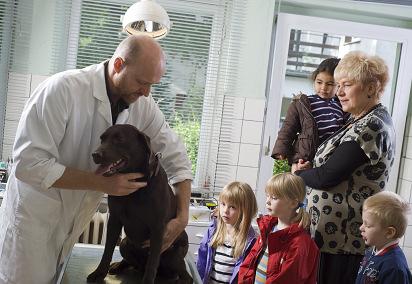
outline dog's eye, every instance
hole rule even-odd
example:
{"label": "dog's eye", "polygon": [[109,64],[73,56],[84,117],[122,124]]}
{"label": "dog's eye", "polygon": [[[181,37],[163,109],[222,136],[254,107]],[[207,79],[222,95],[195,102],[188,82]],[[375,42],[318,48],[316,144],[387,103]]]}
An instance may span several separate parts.
{"label": "dog's eye", "polygon": [[116,134],[118,135],[114,135],[113,140],[114,143],[117,144],[121,144],[125,142],[125,140],[123,136]]}

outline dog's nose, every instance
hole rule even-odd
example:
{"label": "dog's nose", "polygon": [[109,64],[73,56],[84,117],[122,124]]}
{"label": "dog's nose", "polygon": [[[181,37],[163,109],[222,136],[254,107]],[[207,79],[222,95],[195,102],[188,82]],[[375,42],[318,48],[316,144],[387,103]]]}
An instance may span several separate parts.
{"label": "dog's nose", "polygon": [[102,162],[102,156],[100,152],[94,152],[93,154],[92,152],[92,157],[94,162],[97,164],[101,164]]}

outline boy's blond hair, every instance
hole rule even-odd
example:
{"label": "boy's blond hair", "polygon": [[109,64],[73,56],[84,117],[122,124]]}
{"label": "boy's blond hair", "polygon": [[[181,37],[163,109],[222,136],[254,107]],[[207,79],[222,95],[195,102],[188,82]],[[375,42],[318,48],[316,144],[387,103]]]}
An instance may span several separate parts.
{"label": "boy's blond hair", "polygon": [[306,191],[304,180],[300,177],[291,173],[281,173],[271,177],[268,181],[266,185],[265,190],[266,194],[273,196],[280,199],[286,199],[298,202],[297,215],[292,222],[296,223],[299,222],[299,226],[305,228],[309,226],[310,222],[310,218],[303,205],[304,201],[305,201]]}
{"label": "boy's blond hair", "polygon": [[[252,219],[256,216],[258,208],[256,198],[254,193],[250,186],[246,183],[235,181],[226,185],[221,192],[219,196],[219,203],[224,202],[232,204],[239,209],[239,214],[238,219],[234,226],[235,228],[235,236],[232,245],[234,249],[234,258],[238,258],[242,253],[246,245],[249,230],[251,225]],[[226,228],[222,218],[220,215],[220,210],[217,211],[217,228],[215,233],[211,240],[210,245],[214,248],[224,244],[226,237]]]}
{"label": "boy's blond hair", "polygon": [[407,214],[409,210],[409,204],[405,200],[395,193],[388,191],[382,191],[366,199],[363,205],[363,212],[367,211],[368,212],[373,215],[377,218],[381,226],[385,228],[390,227],[394,227],[396,231],[394,238],[399,238],[403,236],[405,232],[408,223],[407,218]]}

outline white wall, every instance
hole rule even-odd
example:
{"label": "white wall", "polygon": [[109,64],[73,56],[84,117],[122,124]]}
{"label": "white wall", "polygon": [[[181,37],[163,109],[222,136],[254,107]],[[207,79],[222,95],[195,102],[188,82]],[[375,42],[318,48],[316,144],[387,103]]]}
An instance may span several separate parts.
{"label": "white wall", "polygon": [[[221,172],[223,171],[227,174],[220,177],[217,183],[223,186],[232,181],[236,180],[248,183],[256,192],[256,187],[258,171],[259,154],[261,150],[261,140],[264,114],[265,98],[226,97],[225,100],[231,100],[226,111],[230,116],[230,121],[225,122],[225,114],[223,119],[225,123],[230,123],[233,130],[230,136],[223,141],[219,141],[219,148],[223,150],[224,155],[218,155],[217,162],[217,171]],[[232,117],[231,113],[235,114]]]}
{"label": "white wall", "polygon": [[30,65],[29,73],[45,75],[49,74],[53,49],[52,39],[53,35],[53,30],[55,23],[54,13],[55,1],[51,0],[34,0],[33,10],[32,33],[31,37],[29,59]]}
{"label": "white wall", "polygon": [[271,40],[273,21],[275,9],[275,0],[248,0],[247,7],[245,12],[244,27],[244,34],[245,36],[241,45],[241,49],[239,61],[239,75],[235,95],[241,97],[264,98],[266,90],[266,81],[268,68]]}
{"label": "white wall", "polygon": [[[408,112],[407,125],[406,132],[404,138],[404,145],[402,150],[401,167],[400,175],[398,185],[397,192],[412,205],[412,144],[412,121],[411,104]],[[408,221],[408,225],[405,236],[401,242],[404,251],[410,268],[412,268],[412,210],[409,215]]]}

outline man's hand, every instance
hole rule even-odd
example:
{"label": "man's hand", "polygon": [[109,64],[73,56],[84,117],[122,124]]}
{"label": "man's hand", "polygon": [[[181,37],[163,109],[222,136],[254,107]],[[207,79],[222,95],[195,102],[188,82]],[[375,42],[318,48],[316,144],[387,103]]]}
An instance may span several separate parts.
{"label": "man's hand", "polygon": [[[171,246],[175,240],[181,233],[184,230],[188,223],[189,209],[190,196],[191,190],[191,180],[185,180],[174,185],[175,189],[175,194],[177,198],[177,217],[169,221],[165,229],[163,238],[162,251],[163,252]],[[142,247],[146,247],[150,246],[150,240],[146,240],[146,241],[142,243]]]}
{"label": "man's hand", "polygon": [[[165,229],[163,239],[161,251],[162,253],[170,247],[178,236],[182,233],[186,226],[186,224],[183,224],[176,218],[169,221]],[[147,240],[142,243],[142,247],[149,247],[150,245],[150,240]]]}
{"label": "man's hand", "polygon": [[183,223],[177,218],[176,218],[169,221],[166,227],[163,239],[162,247],[161,251],[163,252],[171,246],[175,240],[182,232],[185,228],[187,224],[188,223]]}
{"label": "man's hand", "polygon": [[191,180],[184,180],[184,181],[174,184],[177,206],[177,211],[176,218],[169,221],[167,225],[165,230],[162,248],[162,252],[168,248],[180,234],[185,228],[188,223],[189,215],[189,209],[191,190]]}
{"label": "man's hand", "polygon": [[136,182],[135,180],[144,176],[143,174],[139,173],[131,173],[127,174],[116,174],[112,176],[108,177],[98,176],[101,182],[100,186],[96,189],[103,192],[113,196],[121,196],[128,195],[132,193],[141,188],[145,187],[148,184],[145,182]]}
{"label": "man's hand", "polygon": [[[104,176],[67,167],[62,176],[51,186],[65,189],[78,190],[92,190],[106,193],[110,195],[114,195],[121,196],[130,194],[139,189],[146,186],[147,182],[136,182],[135,179],[143,177],[143,174],[138,173],[122,174],[118,174],[108,177],[104,177]],[[190,199],[190,192],[189,197]]]}

